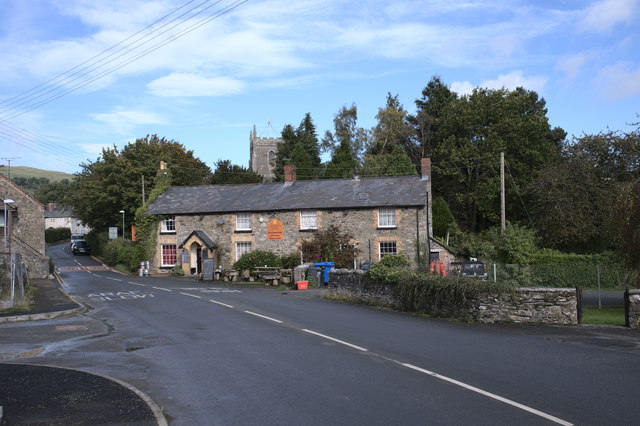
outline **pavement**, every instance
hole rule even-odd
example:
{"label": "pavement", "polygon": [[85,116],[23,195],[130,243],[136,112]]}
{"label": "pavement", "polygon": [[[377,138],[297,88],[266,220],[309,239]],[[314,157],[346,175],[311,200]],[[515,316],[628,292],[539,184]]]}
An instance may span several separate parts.
{"label": "pavement", "polygon": [[31,285],[37,288],[33,303],[28,313],[0,313],[0,426],[23,425],[168,425],[161,410],[148,396],[126,383],[117,379],[79,370],[52,366],[20,363],[20,359],[36,356],[45,349],[36,343],[46,341],[47,335],[51,335],[50,326],[73,335],[74,325],[43,326],[41,331],[31,329],[28,336],[19,328],[3,329],[4,324],[70,317],[84,312],[86,308],[68,297],[54,280],[32,280]]}
{"label": "pavement", "polygon": [[[168,425],[161,410],[148,396],[126,383],[116,379],[78,370],[51,366],[20,363],[20,359],[35,357],[44,350],[43,344],[61,338],[73,338],[79,329],[86,332],[86,326],[73,325],[72,317],[86,311],[85,307],[71,299],[63,292],[56,280],[32,280],[31,285],[37,288],[33,303],[28,313],[0,313],[0,426],[17,425],[122,425]],[[514,334],[527,334],[554,341],[591,345],[640,355],[640,331],[618,326],[594,325],[556,326],[504,324],[490,325],[474,324],[473,326]],[[3,328],[5,324],[26,321],[49,320],[57,318],[67,323],[40,321],[37,327],[30,327],[28,335],[20,328]],[[606,294],[606,305],[615,304],[621,295]],[[589,293],[589,303],[597,303],[597,293]]]}

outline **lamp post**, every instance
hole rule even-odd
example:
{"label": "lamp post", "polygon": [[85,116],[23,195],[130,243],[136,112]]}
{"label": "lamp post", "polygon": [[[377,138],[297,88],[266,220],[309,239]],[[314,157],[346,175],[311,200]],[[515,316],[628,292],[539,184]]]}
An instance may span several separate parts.
{"label": "lamp post", "polygon": [[15,202],[14,200],[10,199],[3,199],[4,207],[4,221],[3,225],[4,233],[4,251],[6,254],[7,250],[7,230],[8,226],[7,219],[7,204],[10,204]]}
{"label": "lamp post", "polygon": [[125,238],[124,233],[125,235],[125,210],[121,210],[118,212],[122,214],[122,236],[123,240]]}

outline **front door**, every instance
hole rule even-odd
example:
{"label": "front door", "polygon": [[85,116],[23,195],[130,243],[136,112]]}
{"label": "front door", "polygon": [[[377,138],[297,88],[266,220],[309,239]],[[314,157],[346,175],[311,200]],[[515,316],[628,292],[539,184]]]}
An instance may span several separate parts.
{"label": "front door", "polygon": [[201,246],[195,242],[190,245],[190,266],[191,274],[198,274],[202,271]]}

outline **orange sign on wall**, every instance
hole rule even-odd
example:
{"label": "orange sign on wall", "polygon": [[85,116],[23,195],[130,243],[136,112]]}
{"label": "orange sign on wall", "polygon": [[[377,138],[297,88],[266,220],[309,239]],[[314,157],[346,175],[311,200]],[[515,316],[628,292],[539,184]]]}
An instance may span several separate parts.
{"label": "orange sign on wall", "polygon": [[284,226],[283,222],[276,219],[273,219],[267,223],[267,240],[284,240]]}

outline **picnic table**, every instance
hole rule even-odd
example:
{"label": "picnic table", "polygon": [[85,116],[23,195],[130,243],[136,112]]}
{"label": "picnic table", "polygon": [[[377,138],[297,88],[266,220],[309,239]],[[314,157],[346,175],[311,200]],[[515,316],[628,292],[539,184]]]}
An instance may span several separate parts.
{"label": "picnic table", "polygon": [[277,286],[281,277],[280,269],[276,267],[255,267],[255,273],[258,279],[264,280],[265,285],[270,285]]}

